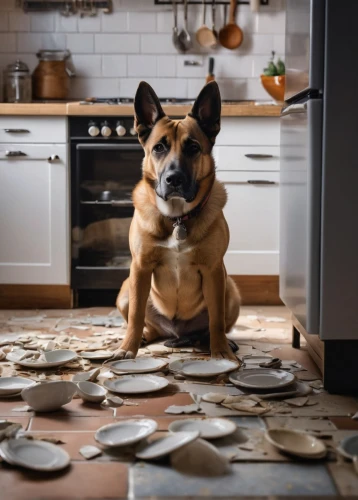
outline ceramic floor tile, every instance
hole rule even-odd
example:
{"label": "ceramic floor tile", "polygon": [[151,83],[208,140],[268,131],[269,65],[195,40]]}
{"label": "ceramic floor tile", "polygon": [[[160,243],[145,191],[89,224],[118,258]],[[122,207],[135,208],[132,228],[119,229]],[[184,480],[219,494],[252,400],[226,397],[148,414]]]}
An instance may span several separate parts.
{"label": "ceramic floor tile", "polygon": [[334,424],[337,429],[342,430],[356,430],[358,433],[358,420],[353,420],[352,418],[348,417],[331,417],[329,420]]}
{"label": "ceramic floor tile", "polygon": [[148,496],[169,497],[183,497],[187,496],[206,497],[226,497],[231,496],[236,497],[260,495],[265,496],[305,496],[309,498],[316,496],[331,496],[336,494],[336,489],[327,470],[323,465],[311,464],[307,465],[295,464],[251,464],[245,463],[232,465],[231,473],[221,477],[194,477],[181,474],[166,466],[142,463],[131,467],[130,472],[130,489],[136,498]]}
{"label": "ceramic floor tile", "polygon": [[107,424],[115,422],[115,419],[111,417],[83,417],[69,416],[71,417],[63,416],[47,416],[36,416],[32,418],[29,429],[31,431],[95,431],[100,427]]}
{"label": "ceramic floor tile", "polygon": [[189,394],[184,393],[170,394],[165,394],[158,396],[143,398],[127,398],[131,401],[138,403],[138,406],[126,406],[124,405],[116,409],[116,417],[125,417],[144,416],[148,417],[157,416],[165,416],[165,410],[172,405],[185,405],[192,404],[193,401]]}
{"label": "ceramic floor tile", "polygon": [[352,463],[348,462],[340,462],[336,463],[332,463],[328,465],[328,469],[330,472],[338,490],[340,495],[353,498],[357,498],[358,488],[358,476],[355,472]]}
{"label": "ceramic floor tile", "polygon": [[128,469],[125,464],[117,463],[88,463],[73,463],[69,469],[58,473],[45,474],[13,468],[7,465],[3,466],[0,470],[1,498],[10,500],[79,500],[118,499],[127,497],[128,483]]}
{"label": "ceramic floor tile", "polygon": [[1,417],[0,418],[0,422],[8,420],[14,423],[18,423],[21,424],[23,429],[26,430],[29,426],[31,417],[29,416],[19,416],[21,417],[16,416],[12,416],[7,418]]}
{"label": "ceramic floor tile", "polygon": [[[176,420],[183,419],[191,418],[194,416],[190,415],[171,415],[173,416],[163,417],[150,417],[152,418],[157,422],[158,426],[158,431],[167,431],[169,426],[172,422]],[[116,419],[119,420],[121,419]]]}
{"label": "ceramic floor tile", "polygon": [[4,417],[5,417],[10,420],[10,417],[14,417],[21,416],[21,413],[24,417],[25,415],[29,417],[35,413],[33,412],[21,412],[13,411],[15,407],[16,408],[25,406],[27,403],[22,400],[22,398],[18,397],[20,398],[15,398],[10,400],[4,401],[5,400],[0,401],[0,419]]}
{"label": "ceramic floor tile", "polygon": [[114,408],[102,408],[100,404],[88,403],[79,398],[76,398],[56,412],[53,412],[52,415],[59,416],[76,416],[83,417],[81,416],[90,417],[107,417],[114,416]]}
{"label": "ceramic floor tile", "polygon": [[282,427],[299,430],[310,431],[332,431],[337,429],[330,419],[325,418],[309,417],[264,417],[264,420],[268,428],[277,428]]}

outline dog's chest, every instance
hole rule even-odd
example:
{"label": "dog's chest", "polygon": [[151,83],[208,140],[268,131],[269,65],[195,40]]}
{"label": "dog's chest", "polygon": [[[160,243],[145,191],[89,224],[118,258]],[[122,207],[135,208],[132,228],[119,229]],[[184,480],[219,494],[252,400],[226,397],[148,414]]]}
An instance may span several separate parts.
{"label": "dog's chest", "polygon": [[192,252],[194,248],[185,240],[177,240],[173,234],[159,245],[163,247],[162,264],[166,269],[171,274],[178,280],[192,268],[193,262]]}

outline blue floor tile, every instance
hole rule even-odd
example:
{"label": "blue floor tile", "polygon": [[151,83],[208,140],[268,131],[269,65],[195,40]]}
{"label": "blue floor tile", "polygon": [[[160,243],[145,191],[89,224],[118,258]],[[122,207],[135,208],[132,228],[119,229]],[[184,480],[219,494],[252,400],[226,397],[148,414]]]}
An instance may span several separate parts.
{"label": "blue floor tile", "polygon": [[251,464],[247,463],[239,464],[233,464],[231,473],[221,477],[214,477],[202,478],[182,475],[168,466],[142,463],[132,467],[130,471],[130,489],[135,497],[154,496],[162,497],[201,496],[205,497],[246,496],[262,496],[273,495],[292,496],[299,495],[311,497],[316,496],[328,496],[337,494],[334,484],[325,466],[321,464],[261,464]]}

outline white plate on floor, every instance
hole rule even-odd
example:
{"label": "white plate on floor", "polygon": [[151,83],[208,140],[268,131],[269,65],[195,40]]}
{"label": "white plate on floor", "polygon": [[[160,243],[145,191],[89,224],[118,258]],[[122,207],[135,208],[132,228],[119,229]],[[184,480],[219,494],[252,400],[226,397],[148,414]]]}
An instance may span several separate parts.
{"label": "white plate on floor", "polygon": [[125,375],[113,380],[108,380],[104,381],[103,385],[112,392],[123,394],[138,394],[158,391],[168,386],[169,382],[166,378],[152,375]]}
{"label": "white plate on floor", "polygon": [[36,361],[38,360],[30,361],[27,359],[19,360],[17,354],[16,356],[16,351],[12,352],[7,355],[7,360],[14,362],[22,366],[29,368],[39,369],[55,367],[63,365],[77,358],[77,354],[73,351],[65,349],[57,349],[59,350],[48,351],[44,353],[45,361]]}
{"label": "white plate on floor", "polygon": [[304,432],[283,428],[279,428],[277,429],[271,429],[265,432],[265,436],[266,440],[282,452],[297,456],[302,458],[319,459],[323,458],[327,452],[326,446],[323,441]]}
{"label": "white plate on floor", "polygon": [[201,438],[206,439],[215,439],[227,436],[235,432],[237,428],[236,424],[228,419],[218,418],[210,418],[202,419],[197,418],[193,419],[187,419],[177,420],[171,423],[168,428],[170,432],[176,433],[177,432],[199,432]]}
{"label": "white plate on floor", "polygon": [[269,390],[287,386],[291,384],[295,381],[295,376],[291,373],[283,370],[262,368],[260,369],[253,369],[235,372],[229,376],[230,381],[237,386],[259,390]]}
{"label": "white plate on floor", "polygon": [[91,360],[98,360],[109,359],[113,357],[114,352],[110,351],[103,350],[100,350],[96,351],[83,351],[78,354],[83,358]]}
{"label": "white plate on floor", "polygon": [[164,368],[168,363],[168,361],[163,359],[158,358],[146,357],[141,358],[131,359],[118,360],[111,363],[107,365],[111,371],[117,374],[138,373],[146,373],[158,371]]}
{"label": "white plate on floor", "polygon": [[30,379],[22,377],[18,377],[0,377],[0,397],[11,395],[20,394],[21,390],[32,385],[36,384],[36,382]]}
{"label": "white plate on floor", "polygon": [[95,434],[95,440],[104,446],[109,447],[127,446],[136,443],[141,440],[144,439],[154,433],[157,429],[158,425],[154,420],[148,419],[132,419],[123,421],[112,424],[106,425],[97,430]]}
{"label": "white plate on floor", "polygon": [[11,399],[17,397],[21,397],[21,391],[16,393],[4,395],[0,395],[0,399]]}
{"label": "white plate on floor", "polygon": [[195,432],[179,432],[168,435],[162,438],[157,439],[149,443],[145,443],[141,444],[136,452],[136,457],[140,459],[146,460],[155,459],[167,455],[193,441],[199,437],[199,432],[197,431]]}
{"label": "white plate on floor", "polygon": [[212,377],[235,370],[239,367],[239,362],[223,359],[197,358],[188,358],[186,359],[181,359],[173,361],[169,366],[170,371],[177,373],[177,371],[187,376],[196,377]]}
{"label": "white plate on floor", "polygon": [[12,464],[35,470],[44,471],[55,471],[60,470],[68,466],[70,462],[70,458],[67,452],[58,446],[48,442],[36,440],[30,440],[23,438],[11,439],[1,443],[1,454],[5,460]]}

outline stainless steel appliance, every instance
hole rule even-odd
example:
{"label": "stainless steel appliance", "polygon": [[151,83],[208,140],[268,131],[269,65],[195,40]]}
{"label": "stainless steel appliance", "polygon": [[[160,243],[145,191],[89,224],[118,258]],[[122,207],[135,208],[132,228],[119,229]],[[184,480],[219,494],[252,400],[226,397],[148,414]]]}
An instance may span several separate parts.
{"label": "stainless steel appliance", "polygon": [[80,297],[90,297],[89,291],[101,290],[94,303],[100,304],[98,297],[105,299],[104,290],[112,291],[110,302],[112,306],[114,294],[118,292],[122,282],[129,275],[130,255],[128,239],[129,227],[134,210],[131,198],[132,190],[141,177],[141,167],[143,152],[133,128],[133,117],[99,117],[71,117],[69,121],[71,148],[71,187],[72,257],[71,286],[76,293],[77,303],[84,304]]}
{"label": "stainless steel appliance", "polygon": [[280,275],[280,294],[283,301],[292,311],[294,319],[294,346],[299,344],[299,331],[307,338],[315,356],[320,346],[317,336],[324,342],[324,354],[322,360],[326,388],[333,391],[344,392],[357,388],[358,372],[353,370],[358,352],[358,316],[356,311],[358,299],[358,238],[356,218],[358,214],[358,175],[357,158],[358,102],[356,96],[358,85],[358,73],[353,55],[358,52],[358,37],[356,27],[358,4],[357,0],[287,0],[286,23],[286,105],[282,112],[281,124]]}

